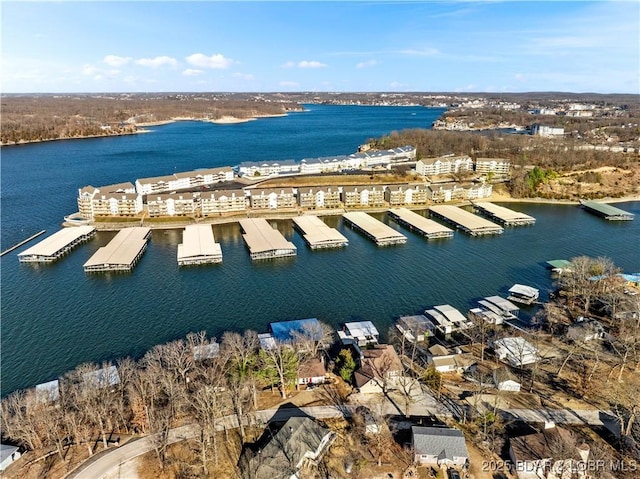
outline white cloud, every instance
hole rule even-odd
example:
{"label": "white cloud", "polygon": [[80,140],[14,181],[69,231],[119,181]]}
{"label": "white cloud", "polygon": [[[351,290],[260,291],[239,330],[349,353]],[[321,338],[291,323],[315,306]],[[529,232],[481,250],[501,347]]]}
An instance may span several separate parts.
{"label": "white cloud", "polygon": [[374,59],[371,59],[357,64],[356,67],[357,68],[361,69],[362,68],[372,67],[376,65],[377,65],[378,62]]}
{"label": "white cloud", "polygon": [[95,75],[99,73],[99,69],[92,65],[87,64],[83,66],[82,70],[82,74],[88,76]]}
{"label": "white cloud", "polygon": [[291,61],[289,61],[281,65],[282,68],[292,68],[296,66],[295,62]]}
{"label": "white cloud", "polygon": [[187,68],[189,69],[185,69],[182,73],[182,75],[187,76],[195,76],[200,75],[204,72],[201,70],[197,69],[193,69]]}
{"label": "white cloud", "polygon": [[250,74],[246,74],[238,72],[237,72],[233,74],[234,77],[242,79],[242,80],[251,81],[255,79],[254,75]]}
{"label": "white cloud", "polygon": [[204,68],[219,69],[226,69],[230,67],[234,62],[233,60],[226,58],[221,54],[216,54],[209,56],[207,56],[201,53],[196,53],[186,57],[186,61],[190,64],[196,66]]}
{"label": "white cloud", "polygon": [[119,67],[125,65],[131,61],[133,59],[130,57],[123,57],[115,55],[106,55],[103,59],[103,63],[113,67]]}
{"label": "white cloud", "polygon": [[286,88],[294,88],[299,86],[299,83],[291,81],[281,81],[280,80],[279,85]]}
{"label": "white cloud", "polygon": [[144,58],[136,60],[135,63],[142,66],[154,68],[157,68],[165,66],[176,67],[178,64],[177,60],[174,58],[166,56],[158,56],[154,58]]}
{"label": "white cloud", "polygon": [[327,65],[317,61],[309,61],[303,60],[298,63],[298,67],[301,68],[322,68],[327,66]]}

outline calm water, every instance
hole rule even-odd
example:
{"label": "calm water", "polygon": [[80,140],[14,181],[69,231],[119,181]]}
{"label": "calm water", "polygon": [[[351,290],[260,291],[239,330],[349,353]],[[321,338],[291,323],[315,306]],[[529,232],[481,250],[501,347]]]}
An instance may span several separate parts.
{"label": "calm water", "polygon": [[[465,311],[478,297],[505,292],[515,281],[539,287],[544,293],[552,287],[544,261],[581,255],[608,256],[627,271],[640,271],[640,220],[619,224],[601,220],[575,207],[519,204],[512,206],[538,218],[536,226],[507,230],[501,237],[473,238],[457,233],[452,240],[429,241],[403,230],[383,215],[374,215],[409,236],[406,245],[381,249],[343,224],[338,216],[324,220],[342,231],[351,243],[345,250],[310,252],[289,221],[273,222],[298,248],[297,258],[265,263],[251,263],[237,224],[214,226],[214,233],[224,252],[223,265],[179,270],[175,258],[182,230],[156,231],[138,267],[129,275],[86,276],[81,265],[116,233],[102,233],[54,265],[40,266],[19,264],[16,257],[26,246],[2,258],[1,394],[54,378],[80,363],[140,355],[155,344],[179,338],[191,331],[205,330],[214,337],[225,330],[265,329],[269,322],[314,316],[333,325],[356,319],[372,319],[383,332],[396,316],[415,313],[435,304],[449,303]],[[2,149],[2,250],[43,228],[50,234],[58,229],[63,215],[76,211],[76,189],[88,184],[101,185],[202,167],[233,165],[246,160],[300,158],[350,153],[367,139],[405,128],[428,127],[443,111],[417,108],[311,106],[310,112],[234,125],[179,123],[154,128],[154,133],[126,137],[49,143]],[[622,208],[640,215],[640,202],[621,204]]]}

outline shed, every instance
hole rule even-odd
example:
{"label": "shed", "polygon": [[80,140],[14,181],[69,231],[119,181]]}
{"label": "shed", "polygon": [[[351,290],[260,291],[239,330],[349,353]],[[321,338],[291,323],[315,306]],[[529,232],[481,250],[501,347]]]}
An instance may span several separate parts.
{"label": "shed", "polygon": [[494,382],[498,390],[505,391],[519,392],[521,388],[521,383],[517,381],[516,377],[506,367],[502,367],[493,371],[493,376]]}

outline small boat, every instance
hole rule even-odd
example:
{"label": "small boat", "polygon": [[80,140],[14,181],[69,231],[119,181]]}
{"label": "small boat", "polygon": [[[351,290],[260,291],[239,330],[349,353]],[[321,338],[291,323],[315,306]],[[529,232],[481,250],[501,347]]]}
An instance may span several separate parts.
{"label": "small boat", "polygon": [[506,298],[512,301],[517,302],[528,305],[535,303],[539,297],[539,290],[535,288],[528,286],[520,284],[516,284],[507,291],[511,294]]}

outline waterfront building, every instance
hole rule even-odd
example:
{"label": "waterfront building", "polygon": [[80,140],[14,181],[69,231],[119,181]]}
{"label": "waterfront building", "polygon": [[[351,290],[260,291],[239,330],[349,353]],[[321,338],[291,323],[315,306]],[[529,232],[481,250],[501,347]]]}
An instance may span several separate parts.
{"label": "waterfront building", "polygon": [[305,215],[292,218],[295,226],[303,235],[305,241],[311,249],[323,249],[344,247],[348,245],[348,240],[336,228],[331,228],[327,225],[319,218],[313,215]]}
{"label": "waterfront building", "polygon": [[190,193],[173,193],[171,194],[152,194],[147,196],[147,209],[150,217],[171,216],[196,216],[199,206],[199,198],[198,194]]}
{"label": "waterfront building", "polygon": [[385,187],[381,185],[361,185],[359,186],[344,186],[342,189],[342,201],[345,207],[381,207],[385,206]]}
{"label": "waterfront building", "polygon": [[509,364],[514,367],[520,367],[537,362],[539,358],[537,348],[521,337],[506,337],[493,342],[493,348],[497,358]]}
{"label": "waterfront building", "polygon": [[134,193],[122,193],[116,192],[103,194],[98,191],[91,201],[92,215],[89,219],[93,219],[98,216],[134,216],[143,211],[143,206],[142,195]]}
{"label": "waterfront building", "polygon": [[476,215],[456,206],[444,205],[438,205],[429,207],[430,215],[449,223],[453,224],[459,229],[473,236],[492,234],[503,234],[504,228]]}
{"label": "waterfront building", "polygon": [[38,403],[47,404],[58,401],[60,397],[60,393],[59,380],[54,380],[43,383],[36,385],[35,390],[35,398]]}
{"label": "waterfront building", "polygon": [[563,127],[556,127],[546,126],[538,124],[533,124],[531,127],[531,134],[534,135],[546,137],[563,137],[565,132]]}
{"label": "waterfront building", "polygon": [[247,176],[251,177],[258,176],[268,176],[284,174],[296,174],[300,172],[300,165],[293,160],[270,161],[252,162],[249,161],[240,163],[238,167],[238,172],[239,176]]}
{"label": "waterfront building", "polygon": [[271,189],[254,189],[250,190],[250,204],[252,209],[276,209],[295,208],[296,204],[296,200],[294,194],[294,190],[291,188],[275,188]]}
{"label": "waterfront building", "polygon": [[476,173],[480,173],[484,174],[493,173],[497,177],[501,178],[508,177],[510,173],[510,160],[506,159],[488,158],[477,158],[475,162],[475,169]]}
{"label": "waterfront building", "polygon": [[87,272],[131,271],[146,249],[147,243],[151,235],[151,229],[143,227],[134,227],[121,229],[116,235],[106,246],[99,248],[83,266],[86,273]]}
{"label": "waterfront building", "polygon": [[510,294],[507,299],[528,305],[532,304],[538,300],[539,294],[539,290],[535,288],[525,285],[520,284],[516,284],[508,290]]}
{"label": "waterfront building", "polygon": [[529,215],[501,206],[488,202],[474,202],[473,205],[474,209],[480,212],[491,219],[496,220],[506,226],[511,226],[530,225],[535,224],[536,219]]}
{"label": "waterfront building", "polygon": [[263,218],[247,219],[238,220],[244,233],[243,237],[249,249],[252,260],[269,259],[280,257],[294,256],[298,253],[295,245],[287,240],[279,231],[275,229]]}
{"label": "waterfront building", "polygon": [[177,256],[177,261],[179,266],[194,265],[214,263],[222,263],[222,252],[220,244],[215,242],[211,225],[187,225],[183,233],[183,243],[178,245]]}
{"label": "waterfront building", "polygon": [[[91,220],[95,216],[94,211],[94,199],[101,197],[98,195],[121,194],[136,194],[135,186],[129,182],[115,184],[98,187],[94,187],[90,185],[79,189],[77,201],[79,214],[82,218]],[[100,204],[97,209],[103,210],[102,204],[99,199],[96,204]]]}
{"label": "waterfront building", "polygon": [[212,359],[216,358],[219,354],[220,348],[220,344],[213,340],[207,344],[196,345],[192,347],[193,357],[194,361],[203,361],[208,359]]}
{"label": "waterfront building", "polygon": [[33,246],[18,254],[18,258],[20,262],[31,262],[46,263],[55,261],[70,251],[76,246],[92,238],[96,233],[95,227],[91,226],[78,226],[76,227],[63,228],[52,235],[39,242]]}
{"label": "waterfront building", "polygon": [[90,389],[101,389],[114,386],[120,383],[119,374],[115,365],[112,365],[105,368],[98,369],[84,373],[82,375],[83,387]]}
{"label": "waterfront building", "polygon": [[487,183],[482,183],[478,185],[473,185],[468,188],[463,189],[463,198],[471,200],[472,199],[478,199],[490,197],[492,193],[492,185]]}
{"label": "waterfront building", "polygon": [[328,187],[301,187],[297,188],[297,202],[300,207],[310,209],[326,209],[339,208],[341,205],[340,197],[341,197],[340,189],[337,187],[326,186]]}
{"label": "waterfront building", "polygon": [[374,241],[379,246],[385,246],[406,243],[407,238],[393,228],[376,219],[370,215],[364,212],[356,212],[343,213],[343,217],[347,223],[353,228],[361,232],[370,239]]}
{"label": "waterfront building", "polygon": [[394,388],[402,374],[403,367],[401,361],[392,345],[380,344],[361,351],[360,363],[360,367],[354,371],[353,378],[359,393],[366,394],[386,393],[390,389]]}
{"label": "waterfront building", "polygon": [[426,204],[431,198],[431,192],[426,184],[402,184],[400,185],[390,185],[386,187],[385,194],[385,199],[391,206],[414,205],[419,205]]}
{"label": "waterfront building", "polygon": [[461,199],[464,195],[464,189],[456,184],[440,184],[436,185],[432,184],[428,187],[430,194],[430,199],[434,202],[448,202],[454,199]]}
{"label": "waterfront building", "polygon": [[219,167],[221,168],[203,169],[185,172],[181,172],[170,175],[138,179],[136,180],[135,187],[138,194],[145,195],[188,189],[198,188],[214,184],[219,182],[232,181],[234,177],[233,169],[230,167]]}
{"label": "waterfront building", "polygon": [[340,339],[343,345],[348,345],[365,346],[378,343],[379,333],[374,324],[370,321],[361,321],[357,322],[353,322],[345,323],[342,330],[337,331],[339,339]]}
{"label": "waterfront building", "polygon": [[300,173],[305,174],[314,174],[338,172],[350,169],[356,169],[361,167],[361,161],[355,158],[351,158],[345,155],[336,155],[338,156],[333,156],[314,158],[305,158],[300,161]]}
{"label": "waterfront building", "polygon": [[446,304],[435,306],[424,313],[426,317],[432,320],[436,326],[436,330],[442,333],[443,337],[455,332],[471,328],[474,324],[458,310],[450,305]]}
{"label": "waterfront building", "polygon": [[435,331],[435,325],[425,315],[414,315],[410,316],[403,316],[398,319],[396,323],[396,327],[405,338],[412,343],[417,342],[425,342]]}
{"label": "waterfront building", "polygon": [[581,205],[585,210],[609,220],[620,221],[629,221],[634,219],[634,214],[625,211],[605,203],[602,203],[594,201],[580,200]]}
{"label": "waterfront building", "polygon": [[395,221],[413,231],[417,232],[423,236],[430,239],[435,238],[439,238],[452,237],[454,233],[451,229],[406,208],[396,208],[388,210],[389,216]]}
{"label": "waterfront building", "polygon": [[434,176],[446,174],[457,173],[464,171],[473,171],[473,162],[470,156],[462,155],[464,156],[448,156],[418,160],[416,164],[416,172],[423,176]]}
{"label": "waterfront building", "polygon": [[215,191],[208,191],[200,193],[200,209],[202,216],[207,216],[218,215],[226,213],[242,212],[246,210],[247,206],[247,198],[244,190],[217,190]]}

